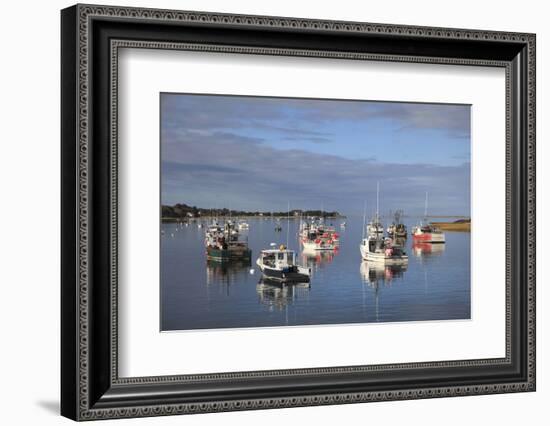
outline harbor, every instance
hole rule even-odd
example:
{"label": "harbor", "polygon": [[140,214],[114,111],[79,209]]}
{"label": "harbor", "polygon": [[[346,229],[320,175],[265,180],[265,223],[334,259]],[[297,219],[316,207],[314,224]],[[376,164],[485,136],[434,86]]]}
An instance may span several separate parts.
{"label": "harbor", "polygon": [[[470,318],[470,232],[444,232],[445,244],[434,244],[414,238],[414,229],[423,223],[427,225],[431,223],[427,217],[390,213],[383,215],[378,211],[369,219],[361,216],[317,217],[288,216],[206,217],[161,222],[161,330],[180,330],[277,326],[287,326],[408,321],[421,321]],[[372,255],[362,249],[365,242],[373,247]]]}
{"label": "harbor", "polygon": [[382,323],[418,321],[467,320],[471,318],[470,246],[471,186],[471,105],[350,99],[330,99],[214,94],[165,93],[161,95],[160,297],[160,331]]}

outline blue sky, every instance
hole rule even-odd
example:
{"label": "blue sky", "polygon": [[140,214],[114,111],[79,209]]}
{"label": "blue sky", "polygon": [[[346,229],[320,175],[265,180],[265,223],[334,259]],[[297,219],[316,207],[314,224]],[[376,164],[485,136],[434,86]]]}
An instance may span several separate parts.
{"label": "blue sky", "polygon": [[161,115],[161,180],[162,203],[171,205],[180,202],[201,207],[226,207],[239,210],[284,211],[289,201],[292,208],[337,210],[345,214],[361,214],[364,201],[371,206],[375,205],[376,182],[380,182],[381,211],[400,208],[410,215],[423,213],[425,191],[429,192],[431,214],[470,214],[470,105],[460,105],[253,97],[210,95],[162,94],[160,99]]}

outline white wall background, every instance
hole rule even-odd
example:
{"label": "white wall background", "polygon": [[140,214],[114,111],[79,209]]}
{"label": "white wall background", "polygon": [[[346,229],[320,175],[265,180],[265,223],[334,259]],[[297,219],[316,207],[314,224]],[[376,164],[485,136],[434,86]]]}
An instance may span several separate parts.
{"label": "white wall background", "polygon": [[[0,394],[2,424],[69,424],[68,420],[58,416],[59,392],[59,115],[59,10],[73,3],[61,0],[12,2],[2,4],[0,87],[0,185],[1,189],[0,220],[0,331]],[[543,262],[550,254],[546,239],[550,237],[550,230],[541,226],[550,213],[547,188],[550,184],[548,135],[550,128],[545,119],[550,113],[548,86],[550,71],[550,34],[544,2],[535,0],[513,1],[477,1],[445,2],[428,0],[380,2],[365,2],[346,0],[335,2],[283,0],[272,1],[222,0],[123,0],[115,1],[103,0],[104,4],[332,19],[466,28],[537,32],[538,160],[538,329],[538,391],[534,393],[351,405],[129,420],[108,421],[101,424],[170,424],[209,425],[213,424],[266,425],[314,421],[318,424],[353,423],[462,426],[483,421],[499,425],[546,424],[548,415],[547,405],[550,400],[550,360],[548,348],[550,324],[550,293],[546,286],[550,278]]]}

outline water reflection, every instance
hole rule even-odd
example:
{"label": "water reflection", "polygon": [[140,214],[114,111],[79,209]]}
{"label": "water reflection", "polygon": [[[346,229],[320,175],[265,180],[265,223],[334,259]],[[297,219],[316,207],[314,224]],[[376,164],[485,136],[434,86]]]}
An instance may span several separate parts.
{"label": "water reflection", "polygon": [[301,253],[302,263],[303,265],[308,267],[314,269],[325,266],[331,263],[338,254],[339,252],[337,249],[333,250],[313,250],[304,248]]}
{"label": "water reflection", "polygon": [[380,284],[383,284],[387,286],[391,285],[392,281],[397,278],[402,278],[404,273],[407,269],[407,264],[397,265],[386,265],[378,263],[373,263],[366,261],[362,261],[360,268],[360,272],[363,283],[367,284],[372,287],[377,289]]}
{"label": "water reflection", "polygon": [[[404,245],[409,255],[408,268],[361,262],[357,248],[361,240],[363,224],[362,217],[349,217],[345,231],[340,230],[340,222],[333,223],[342,236],[339,251],[302,251],[298,239],[300,220],[282,221],[283,233],[274,231],[275,222],[270,219],[249,219],[248,241],[253,253],[251,264],[206,262],[204,246],[205,228],[195,224],[163,223],[162,228],[161,296],[161,330],[204,329],[319,324],[333,324],[460,319],[470,318],[470,233],[448,233],[446,244],[432,245],[425,243],[414,244],[410,236]],[[273,283],[258,283],[261,274],[255,263],[259,253],[273,242],[287,245],[298,253],[299,263],[312,269],[311,290],[306,286],[288,286],[284,288]],[[417,219],[410,219],[405,225],[411,226]]]}
{"label": "water reflection", "polygon": [[206,265],[206,285],[210,286],[215,284],[222,285],[227,287],[238,281],[241,274],[252,266],[250,261],[234,262],[220,262],[207,260]]}
{"label": "water reflection", "polygon": [[441,255],[445,250],[446,244],[421,243],[413,243],[412,247],[412,251],[415,256],[422,259]]}
{"label": "water reflection", "polygon": [[[404,273],[407,269],[408,264],[396,265],[387,265],[365,261],[362,261],[360,267],[360,273],[363,283],[367,285],[374,290],[374,313],[376,322],[380,322],[380,288],[383,286],[389,287],[394,279],[403,277]],[[363,305],[365,308],[366,302],[366,296],[363,290]]]}
{"label": "water reflection", "polygon": [[293,304],[296,299],[307,295],[310,289],[310,283],[297,283],[286,285],[262,278],[257,285],[256,288],[260,303],[267,305],[270,311],[275,309],[281,311],[289,305]]}

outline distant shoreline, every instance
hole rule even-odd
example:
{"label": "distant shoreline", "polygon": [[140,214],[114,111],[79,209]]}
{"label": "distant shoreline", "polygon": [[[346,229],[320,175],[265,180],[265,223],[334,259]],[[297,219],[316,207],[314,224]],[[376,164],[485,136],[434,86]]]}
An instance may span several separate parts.
{"label": "distant shoreline", "polygon": [[[161,221],[164,223],[179,222],[186,222],[191,221],[195,222],[200,221],[223,220],[230,219],[234,220],[247,219],[256,219],[277,220],[286,221],[287,219],[292,220],[296,220],[303,219],[310,216],[280,216],[268,216],[252,215],[220,216],[211,215],[213,216],[205,215],[207,216],[189,217],[161,217]],[[340,216],[324,216],[324,219],[328,219],[332,220],[339,219],[346,219],[346,216],[338,215]]]}
{"label": "distant shoreline", "polygon": [[307,217],[344,218],[339,212],[335,211],[311,210],[294,209],[289,211],[257,211],[231,210],[227,208],[219,208],[211,209],[192,206],[183,203],[179,203],[172,206],[166,205],[161,205],[161,213],[162,221],[180,221],[193,219],[238,217],[241,218],[268,218]]}
{"label": "distant shoreline", "polygon": [[448,231],[467,232],[471,232],[471,221],[468,217],[467,219],[460,220],[452,222],[430,222],[430,224],[442,230]]}

